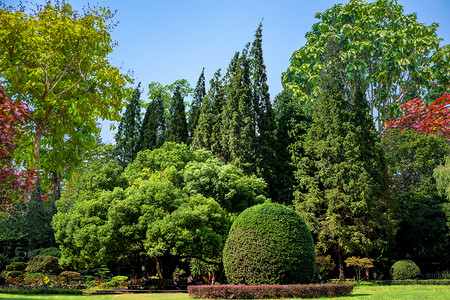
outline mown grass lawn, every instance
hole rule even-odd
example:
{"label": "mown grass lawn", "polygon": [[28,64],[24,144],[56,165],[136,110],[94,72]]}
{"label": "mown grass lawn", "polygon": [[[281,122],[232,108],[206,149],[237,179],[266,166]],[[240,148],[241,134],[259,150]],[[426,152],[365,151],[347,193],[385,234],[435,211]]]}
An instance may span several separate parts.
{"label": "mown grass lawn", "polygon": [[[450,286],[440,285],[410,285],[408,286],[363,286],[355,287],[352,295],[348,297],[334,298],[339,300],[372,299],[441,299],[445,300],[450,299]],[[93,295],[87,296],[65,295],[44,295],[40,296],[36,295],[16,295],[0,294],[0,300],[20,299],[29,300],[39,300],[43,299],[52,300],[76,300],[80,299],[85,300],[185,300],[192,299],[186,294],[171,294],[134,294],[112,295]]]}

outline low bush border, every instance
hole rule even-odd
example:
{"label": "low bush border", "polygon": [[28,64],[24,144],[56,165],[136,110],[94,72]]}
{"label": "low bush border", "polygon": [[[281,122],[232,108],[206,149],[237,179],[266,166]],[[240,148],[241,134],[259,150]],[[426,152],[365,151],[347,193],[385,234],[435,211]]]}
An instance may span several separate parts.
{"label": "low bush border", "polygon": [[450,279],[435,279],[419,280],[412,279],[408,280],[391,280],[373,281],[374,285],[450,285]]}
{"label": "low bush border", "polygon": [[[46,290],[42,289],[0,289],[0,295],[1,293],[8,294],[21,294],[25,295],[27,294],[31,295],[40,294],[44,294]],[[78,295],[82,295],[83,291],[81,290],[69,289],[48,289],[46,294],[63,294]]]}
{"label": "low bush border", "polygon": [[305,298],[336,297],[350,295],[353,289],[353,285],[343,284],[318,284],[304,285],[298,284],[296,285],[212,285],[190,286],[188,288],[189,296],[194,298],[223,299],[238,299],[289,298]]}

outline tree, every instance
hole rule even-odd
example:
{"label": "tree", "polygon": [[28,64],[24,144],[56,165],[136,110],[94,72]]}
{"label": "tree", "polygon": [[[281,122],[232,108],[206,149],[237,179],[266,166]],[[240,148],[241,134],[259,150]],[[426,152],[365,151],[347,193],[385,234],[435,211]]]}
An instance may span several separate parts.
{"label": "tree", "polygon": [[[96,123],[100,119],[117,120],[124,104],[122,100],[128,92],[125,86],[129,78],[122,74],[108,62],[107,57],[113,50],[114,44],[109,33],[114,26],[108,23],[114,16],[108,8],[89,9],[83,14],[76,13],[69,4],[55,5],[48,4],[26,14],[13,7],[1,7],[0,12],[0,29],[3,33],[0,38],[0,68],[2,72],[1,81],[5,89],[6,95],[17,101],[26,103],[30,108],[30,117],[19,145],[20,151],[15,152],[15,159],[18,163],[23,161],[29,170],[43,169],[48,175],[52,176],[52,195],[69,166],[76,167],[83,159],[83,154],[96,145],[94,134],[100,131]],[[43,160],[41,154],[47,157]]]}
{"label": "tree", "polygon": [[388,122],[386,124],[387,129],[397,129],[401,130],[410,129],[414,130],[420,133],[429,133],[434,134],[441,133],[448,139],[450,139],[450,111],[449,107],[450,101],[450,94],[446,94],[434,101],[431,105],[425,106],[422,99],[416,98],[404,103],[399,107],[402,112],[403,116]]}
{"label": "tree", "polygon": [[243,209],[266,200],[262,193],[265,188],[265,182],[253,176],[244,176],[241,170],[229,165],[223,165],[206,150],[191,151],[185,144],[166,143],[160,149],[141,151],[133,163],[129,164],[122,175],[120,167],[113,162],[101,165],[94,163],[79,182],[75,194],[68,198],[63,197],[57,202],[58,212],[54,219],[55,237],[62,250],[61,262],[65,265],[82,266],[97,266],[142,252],[155,261],[157,272],[161,278],[171,278],[173,271],[181,258],[210,261],[218,258],[223,246],[224,238],[228,231],[231,218]]}
{"label": "tree", "polygon": [[195,130],[193,140],[193,146],[197,148],[203,148],[212,151],[214,154],[219,155],[222,149],[221,133],[222,121],[222,114],[224,103],[224,88],[219,69],[215,72],[213,77],[210,81],[210,87],[206,95],[203,100],[197,127]]}
{"label": "tree", "polygon": [[358,73],[363,74],[372,117],[378,116],[378,131],[383,131],[384,122],[395,118],[395,106],[414,98],[434,99],[438,95],[448,93],[450,86],[450,60],[448,45],[440,48],[439,44],[442,39],[438,39],[436,31],[439,24],[434,23],[428,26],[418,22],[416,14],[404,15],[402,6],[397,4],[397,0],[381,0],[370,2],[351,0],[346,5],[338,4],[322,13],[318,13],[314,16],[320,21],[312,25],[312,30],[305,35],[307,40],[306,45],[294,52],[290,60],[291,64],[283,75],[283,86],[297,98],[303,101],[316,101],[320,92],[320,75],[326,61],[324,56],[326,42],[330,34],[339,36],[339,43],[342,48],[342,56],[345,60],[345,85],[354,92],[357,86],[354,81]]}
{"label": "tree", "polygon": [[166,128],[166,124],[164,114],[164,105],[161,93],[158,93],[154,99],[152,99],[147,107],[146,111],[141,127],[140,132],[139,151],[150,149],[151,150],[161,147],[165,140]]}
{"label": "tree", "polygon": [[446,218],[443,206],[446,202],[445,196],[439,195],[433,173],[436,168],[444,163],[445,156],[449,154],[450,148],[449,141],[440,134],[434,134],[420,133],[414,130],[406,129],[402,131],[398,129],[388,129],[383,138],[383,145],[386,151],[386,157],[393,179],[392,189],[393,193],[398,199],[399,205],[395,212],[395,216],[399,224],[396,240],[396,248],[403,257],[409,257],[416,261],[422,261],[426,259],[434,259],[445,256],[448,246],[446,223]]}
{"label": "tree", "polygon": [[275,162],[275,153],[273,147],[275,140],[275,122],[272,105],[270,99],[270,95],[268,91],[266,68],[264,63],[262,45],[262,23],[260,23],[256,31],[254,40],[251,48],[249,57],[251,64],[250,66],[252,91],[255,132],[255,138],[253,147],[255,148],[255,159],[254,163],[256,168],[256,174],[264,178],[269,185],[269,189],[272,197],[276,194],[271,192],[276,188],[273,178],[272,173]]}
{"label": "tree", "polygon": [[188,130],[186,116],[184,100],[182,96],[180,90],[181,88],[178,84],[175,88],[172,99],[170,105],[168,124],[168,136],[167,140],[172,141],[178,143],[188,143]]}
{"label": "tree", "polygon": [[448,200],[447,202],[443,204],[443,209],[446,214],[447,218],[447,226],[450,233],[450,156],[447,156],[445,160],[445,165],[440,165],[435,168],[433,172],[433,175],[436,181],[436,185],[438,190],[442,195],[446,195]]}
{"label": "tree", "polygon": [[348,96],[345,89],[344,67],[335,37],[331,37],[327,45],[326,62],[321,78],[321,91],[316,108],[313,113],[313,121],[304,142],[305,157],[295,158],[297,168],[295,174],[298,185],[294,193],[295,197],[294,203],[297,210],[306,220],[316,239],[316,246],[325,251],[334,250],[338,256],[339,274],[340,281],[344,279],[344,253],[364,253],[368,256],[370,252],[380,247],[384,242],[382,236],[389,228],[389,211],[385,208],[389,203],[387,171],[379,138],[369,112],[369,108],[361,86],[356,94]]}
{"label": "tree", "polygon": [[255,160],[254,146],[255,130],[255,124],[250,76],[250,63],[248,57],[248,44],[240,55],[237,51],[229,65],[225,79],[226,80],[225,89],[225,101],[222,113],[222,128],[221,132],[222,140],[222,149],[219,157],[226,163],[231,163],[243,169],[248,175],[256,170],[253,164]]}
{"label": "tree", "polygon": [[141,93],[140,88],[140,82],[133,92],[130,102],[127,104],[125,112],[119,124],[118,131],[115,136],[116,143],[114,153],[119,164],[123,167],[125,167],[134,160],[139,150],[139,146],[141,125],[141,108],[140,97]]}
{"label": "tree", "polygon": [[311,115],[305,111],[307,107],[306,105],[301,106],[299,101],[295,100],[290,93],[284,90],[274,98],[274,111],[276,126],[275,134],[276,138],[274,148],[276,153],[275,162],[273,168],[273,183],[271,193],[273,200],[288,205],[292,204],[293,198],[293,191],[295,183],[294,172],[295,170],[293,158],[301,159],[304,155],[303,142],[308,128],[311,122]]}
{"label": "tree", "polygon": [[0,210],[6,209],[10,204],[20,200],[23,192],[30,190],[35,182],[34,178],[36,174],[32,172],[15,171],[13,156],[15,150],[18,146],[18,139],[22,131],[22,127],[26,122],[29,116],[29,110],[26,104],[22,102],[15,104],[13,101],[6,99],[3,88],[0,84]]}
{"label": "tree", "polygon": [[361,278],[361,273],[362,269],[367,269],[372,268],[375,266],[373,264],[374,260],[366,257],[362,258],[353,256],[346,259],[345,262],[348,267],[353,266],[355,270],[357,283],[358,282],[360,282]]}
{"label": "tree", "polygon": [[200,118],[202,104],[205,96],[206,95],[205,86],[204,68],[203,68],[198,80],[195,88],[193,94],[193,98],[190,111],[188,129],[190,137],[192,138]]}

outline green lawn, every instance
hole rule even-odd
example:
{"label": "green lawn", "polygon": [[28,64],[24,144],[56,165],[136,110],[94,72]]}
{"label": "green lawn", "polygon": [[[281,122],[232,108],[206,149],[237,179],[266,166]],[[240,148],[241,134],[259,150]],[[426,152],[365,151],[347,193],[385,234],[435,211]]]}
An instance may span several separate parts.
{"label": "green lawn", "polygon": [[[353,295],[348,297],[334,298],[339,300],[372,299],[438,299],[450,299],[450,286],[440,285],[412,285],[408,286],[367,286],[355,287]],[[79,299],[86,300],[167,300],[185,300],[192,299],[186,294],[135,294],[113,295],[93,295],[89,296],[61,295],[44,295],[40,296],[34,295],[16,295],[0,294],[0,300],[20,299],[29,300],[41,299],[64,300],[75,300]]]}

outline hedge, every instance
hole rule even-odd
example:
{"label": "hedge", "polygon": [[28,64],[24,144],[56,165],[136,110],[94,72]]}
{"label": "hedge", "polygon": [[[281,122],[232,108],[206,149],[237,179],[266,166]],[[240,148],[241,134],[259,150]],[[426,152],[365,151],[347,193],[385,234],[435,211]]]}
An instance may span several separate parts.
{"label": "hedge", "polygon": [[[0,293],[9,294],[21,294],[25,295],[29,294],[31,295],[44,294],[45,290],[43,289],[0,289]],[[48,289],[46,294],[66,294],[83,295],[83,290],[68,289]]]}
{"label": "hedge", "polygon": [[189,297],[207,299],[259,299],[268,298],[272,299],[277,298],[309,298],[332,297],[337,297],[349,295],[353,289],[353,285],[345,284],[329,284],[303,285],[297,284],[299,285],[212,285],[188,286]]}

